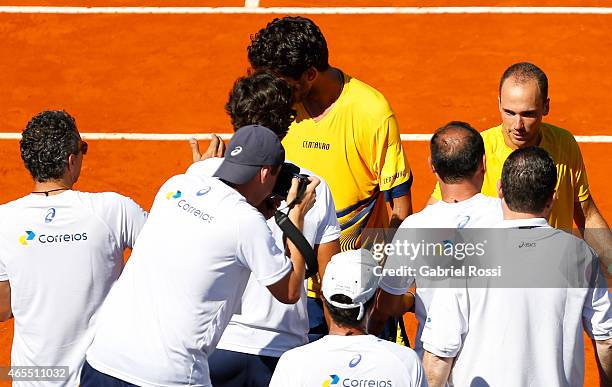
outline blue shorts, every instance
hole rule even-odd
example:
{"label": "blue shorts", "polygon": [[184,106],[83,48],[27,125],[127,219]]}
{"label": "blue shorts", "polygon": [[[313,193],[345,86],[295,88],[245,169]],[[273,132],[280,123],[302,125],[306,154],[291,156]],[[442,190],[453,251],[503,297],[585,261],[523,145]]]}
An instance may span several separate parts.
{"label": "blue shorts", "polygon": [[91,367],[89,363],[86,360],[81,371],[80,383],[80,387],[131,387],[135,385],[102,373]]}
{"label": "blue shorts", "polygon": [[208,359],[210,376],[213,387],[268,387],[279,358],[259,355],[254,355],[231,351],[216,349]]}

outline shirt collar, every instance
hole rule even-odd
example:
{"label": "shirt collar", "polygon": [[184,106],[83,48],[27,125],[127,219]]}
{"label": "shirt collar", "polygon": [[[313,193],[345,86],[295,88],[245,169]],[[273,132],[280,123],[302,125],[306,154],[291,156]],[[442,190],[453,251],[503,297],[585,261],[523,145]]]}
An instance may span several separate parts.
{"label": "shirt collar", "polygon": [[521,219],[503,220],[501,226],[503,228],[509,228],[530,227],[538,227],[551,228],[546,219],[544,218],[524,218],[526,219]]}

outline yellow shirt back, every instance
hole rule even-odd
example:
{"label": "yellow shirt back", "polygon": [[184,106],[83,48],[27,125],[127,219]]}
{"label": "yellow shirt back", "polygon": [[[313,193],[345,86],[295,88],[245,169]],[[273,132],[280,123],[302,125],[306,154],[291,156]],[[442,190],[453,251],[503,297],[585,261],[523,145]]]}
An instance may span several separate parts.
{"label": "yellow shirt back", "polygon": [[[556,190],[558,196],[554,204],[548,221],[551,226],[571,231],[573,225],[574,203],[587,200],[590,196],[586,170],[579,147],[572,134],[567,130],[542,122],[541,127],[542,139],[539,146],[546,150],[555,162],[558,176]],[[508,156],[512,153],[512,149],[505,144],[501,125],[500,125],[481,132],[485,146],[486,164],[486,172],[481,193],[497,198],[497,182],[501,177],[503,165]],[[440,200],[439,184],[436,186],[433,196]]]}
{"label": "yellow shirt back", "polygon": [[[402,147],[398,126],[393,112],[383,95],[363,82],[344,74],[344,86],[340,96],[327,114],[316,123],[309,115],[301,104],[297,106],[298,115],[283,142],[288,158],[300,166],[311,170],[326,180],[332,193],[341,230],[340,244],[343,251],[361,246],[361,233],[364,228],[382,228],[388,226],[389,217],[385,203],[381,198],[381,191],[388,191],[410,180],[410,169]],[[395,192],[395,197],[402,195]]]}

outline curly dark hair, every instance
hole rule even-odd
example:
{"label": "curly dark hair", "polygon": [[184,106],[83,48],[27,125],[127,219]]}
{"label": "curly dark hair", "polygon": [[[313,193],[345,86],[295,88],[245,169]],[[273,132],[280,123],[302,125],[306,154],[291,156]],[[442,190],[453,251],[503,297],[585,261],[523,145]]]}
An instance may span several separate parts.
{"label": "curly dark hair", "polygon": [[32,118],[23,131],[20,142],[21,156],[25,165],[35,181],[42,182],[61,178],[64,174],[68,163],[69,154],[78,154],[80,138],[74,118],[64,111],[43,111]]}
{"label": "curly dark hair", "polygon": [[292,107],[292,90],[288,83],[267,71],[259,71],[247,76],[239,78],[235,83],[229,95],[229,99],[225,108],[231,119],[232,125],[235,130],[247,125],[261,125],[272,130],[282,139],[286,134],[290,125],[296,116],[296,112]]}
{"label": "curly dark hair", "polygon": [[329,68],[327,43],[323,35],[314,22],[309,19],[300,16],[292,17],[276,18],[252,37],[248,50],[248,58],[252,67],[256,69],[269,69],[283,76],[299,80],[303,73],[311,67],[315,68],[319,71],[324,71]]}

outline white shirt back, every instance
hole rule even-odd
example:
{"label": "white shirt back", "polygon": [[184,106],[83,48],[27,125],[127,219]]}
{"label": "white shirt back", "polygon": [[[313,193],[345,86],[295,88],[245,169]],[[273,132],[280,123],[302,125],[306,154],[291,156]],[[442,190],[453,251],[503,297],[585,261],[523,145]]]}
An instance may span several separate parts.
{"label": "white shirt back", "polygon": [[276,245],[262,215],[236,191],[215,178],[201,178],[191,175],[179,175],[169,179],[161,188],[156,197],[147,223],[144,227],[123,274],[111,291],[100,313],[98,329],[92,346],[87,353],[87,361],[98,371],[140,386],[210,386],[207,356],[214,348],[233,313],[238,311],[241,297],[251,273],[265,287],[280,281],[291,269],[291,262]]}
{"label": "white shirt back", "polygon": [[[493,198],[478,193],[471,198],[457,203],[450,203],[439,201],[426,207],[421,211],[410,216],[403,221],[397,235],[401,235],[401,229],[427,229],[484,228],[493,227],[501,222],[503,218],[500,199]],[[416,289],[415,312],[418,322],[418,326],[415,345],[416,352],[422,357],[423,353],[420,336],[427,317],[427,311],[436,289],[419,286],[419,277],[399,276],[382,276],[379,287],[391,294],[400,295],[405,294],[416,280]],[[385,268],[396,268],[404,265],[406,256],[390,255],[385,264]]]}
{"label": "white shirt back", "polygon": [[[599,268],[597,257],[587,244],[570,234],[556,230],[552,232],[545,219],[522,219],[513,221],[504,221],[504,227],[533,226],[542,228],[543,232],[531,232],[534,243],[528,254],[515,243],[514,248],[504,252],[506,259],[520,259],[531,260],[557,253],[560,262],[591,262],[596,274],[594,282],[596,288],[496,288],[470,287],[438,290],[430,306],[427,322],[422,335],[423,345],[426,350],[438,356],[456,358],[451,374],[451,386],[578,386],[584,383],[584,357],[583,328],[594,340],[604,340],[612,337],[612,317],[611,300],[604,277]],[[525,270],[535,270],[536,265],[525,265]],[[583,256],[577,259],[571,254]]]}
{"label": "white shirt back", "polygon": [[323,386],[328,387],[347,386],[398,387],[427,386],[427,382],[422,366],[418,357],[412,349],[369,335],[346,336],[328,335],[315,342],[291,350],[282,355],[271,380],[270,387],[300,387]]}
{"label": "white shirt back", "polygon": [[[146,213],[130,199],[114,193],[89,193],[74,191],[68,191],[47,197],[32,194],[7,204],[0,206],[0,281],[9,280],[11,290],[11,306],[15,321],[11,360],[12,366],[69,366],[69,379],[64,385],[76,385],[85,356],[85,351],[91,343],[98,310],[114,282],[123,270],[123,250],[132,247],[146,219]],[[45,385],[50,382],[20,382],[19,385]]]}
{"label": "white shirt back", "polygon": [[[292,305],[284,304],[275,299],[269,291],[251,276],[242,299],[241,312],[234,315],[218,343],[216,348],[237,352],[268,356],[279,357],[288,350],[308,343],[308,320],[305,291],[297,303]],[[304,221],[303,234],[311,246],[327,243],[339,238],[340,230],[331,193],[323,179],[316,189],[316,201],[313,207],[305,216]],[[223,158],[211,158],[192,164],[186,173],[201,176],[212,176],[222,162]],[[272,217],[267,222],[279,248],[284,249],[282,231]],[[316,177],[311,171],[301,168],[300,173]],[[279,208],[283,208],[287,205],[282,202]]]}

